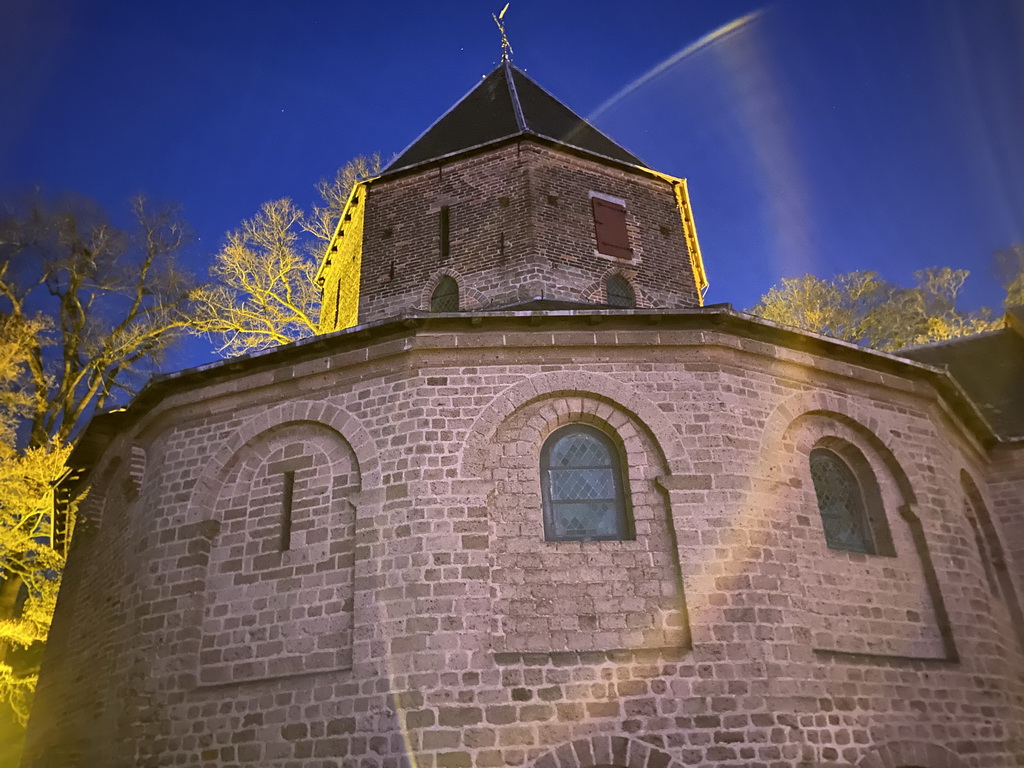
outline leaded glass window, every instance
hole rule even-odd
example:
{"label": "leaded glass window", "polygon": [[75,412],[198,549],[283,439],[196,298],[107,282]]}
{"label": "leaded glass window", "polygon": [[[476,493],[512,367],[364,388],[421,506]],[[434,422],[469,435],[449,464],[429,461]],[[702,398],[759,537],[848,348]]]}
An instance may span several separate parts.
{"label": "leaded glass window", "polygon": [[635,295],[628,281],[622,277],[617,275],[609,278],[606,284],[607,298],[607,302],[610,306],[629,308],[636,306],[636,302]]}
{"label": "leaded glass window", "polygon": [[596,428],[582,425],[572,425],[556,431],[546,442],[541,453],[541,470],[546,540],[611,540],[629,538],[629,530],[619,453],[612,441]]}
{"label": "leaded glass window", "polygon": [[444,276],[438,283],[431,296],[430,307],[431,311],[436,312],[455,312],[459,311],[459,288],[457,282],[451,276]]}
{"label": "leaded glass window", "polygon": [[832,451],[824,448],[814,448],[810,454],[810,468],[819,510],[823,523],[825,539],[829,548],[869,554],[875,553],[868,525],[862,488],[854,472],[842,458]]}

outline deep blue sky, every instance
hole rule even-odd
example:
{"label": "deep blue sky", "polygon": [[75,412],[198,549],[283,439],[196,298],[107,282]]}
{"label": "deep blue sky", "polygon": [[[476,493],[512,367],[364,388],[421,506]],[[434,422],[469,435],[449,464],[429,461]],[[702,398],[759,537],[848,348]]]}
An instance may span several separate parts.
{"label": "deep blue sky", "polygon": [[[939,264],[972,269],[968,305],[999,304],[1001,295],[990,268],[991,251],[1024,239],[1024,0],[785,0],[772,4],[721,0],[513,0],[506,17],[516,65],[655,169],[687,178],[711,286],[707,301],[749,306],[781,276],[870,268],[908,284],[915,269]],[[182,2],[102,0],[7,0],[0,25],[0,193],[38,185],[52,191],[75,190],[120,211],[134,192],[180,203],[199,238],[192,251],[196,272],[204,272],[224,235],[268,199],[288,196],[305,206],[313,199],[313,184],[356,154],[380,151],[386,158],[401,150],[496,65],[501,49],[491,15],[504,1],[450,0],[443,2]],[[757,14],[737,29],[671,61],[700,38],[747,14]]]}

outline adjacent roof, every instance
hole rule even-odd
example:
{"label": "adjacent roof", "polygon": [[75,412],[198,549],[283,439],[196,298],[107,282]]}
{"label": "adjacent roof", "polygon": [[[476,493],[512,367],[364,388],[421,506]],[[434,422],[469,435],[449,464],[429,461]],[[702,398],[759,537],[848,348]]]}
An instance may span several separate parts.
{"label": "adjacent roof", "polygon": [[953,340],[933,343],[901,351],[900,355],[916,361],[939,367],[945,367],[978,408],[998,436],[1007,440],[1024,439],[1024,309],[1017,307],[1007,313],[1005,329]]}
{"label": "adjacent roof", "polygon": [[385,168],[384,173],[405,169],[499,141],[519,136],[534,136],[603,157],[633,165],[643,165],[642,161],[600,132],[507,61],[503,62]]}

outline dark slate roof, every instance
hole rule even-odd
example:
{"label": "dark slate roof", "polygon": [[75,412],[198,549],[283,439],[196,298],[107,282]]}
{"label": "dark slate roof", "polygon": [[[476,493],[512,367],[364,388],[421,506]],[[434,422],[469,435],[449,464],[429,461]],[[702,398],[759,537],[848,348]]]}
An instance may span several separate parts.
{"label": "dark slate roof", "polygon": [[542,88],[509,62],[504,61],[385,168],[384,173],[408,168],[516,136],[534,136],[600,156],[633,165],[643,165],[642,161],[600,132]]}
{"label": "dark slate roof", "polygon": [[987,420],[997,435],[1004,439],[1024,439],[1024,314],[1018,310],[1007,315],[1007,328],[960,339],[934,343],[901,351],[896,354],[916,361],[940,367],[945,367]]}

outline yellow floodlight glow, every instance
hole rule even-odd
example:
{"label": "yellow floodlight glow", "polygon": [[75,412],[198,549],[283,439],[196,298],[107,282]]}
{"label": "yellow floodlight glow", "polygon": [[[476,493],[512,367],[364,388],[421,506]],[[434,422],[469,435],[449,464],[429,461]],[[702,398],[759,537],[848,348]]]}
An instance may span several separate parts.
{"label": "yellow floodlight glow", "polygon": [[354,184],[335,230],[314,279],[323,288],[318,333],[327,333],[355,326],[358,322],[358,309],[360,293],[361,265],[365,200],[368,183],[374,179],[365,179]]}

